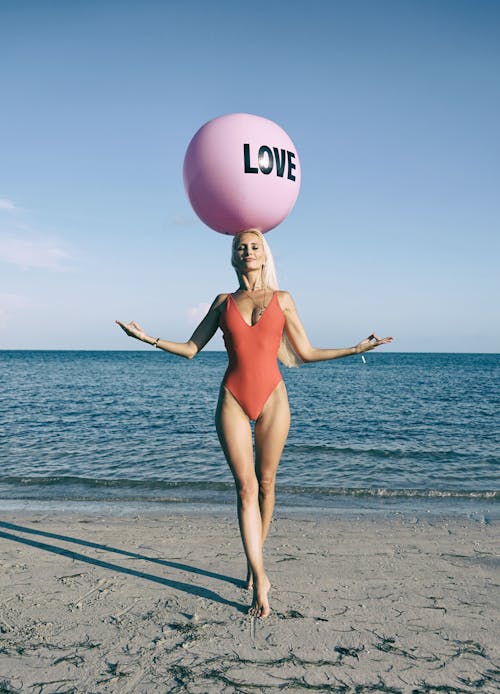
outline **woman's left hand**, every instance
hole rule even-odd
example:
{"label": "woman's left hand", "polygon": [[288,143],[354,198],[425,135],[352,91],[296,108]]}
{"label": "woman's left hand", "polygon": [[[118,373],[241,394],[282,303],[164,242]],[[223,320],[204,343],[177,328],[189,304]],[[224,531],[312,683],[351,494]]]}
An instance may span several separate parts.
{"label": "woman's left hand", "polygon": [[357,354],[369,351],[383,344],[391,343],[393,339],[392,337],[379,338],[374,332],[371,335],[357,344],[355,348]]}

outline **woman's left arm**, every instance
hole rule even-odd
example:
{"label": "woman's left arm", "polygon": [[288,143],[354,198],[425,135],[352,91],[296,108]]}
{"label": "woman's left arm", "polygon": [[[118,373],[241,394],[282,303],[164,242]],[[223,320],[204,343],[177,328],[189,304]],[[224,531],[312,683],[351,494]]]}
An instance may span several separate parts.
{"label": "woman's left arm", "polygon": [[281,291],[279,295],[280,304],[282,308],[285,318],[285,328],[287,336],[292,346],[299,357],[305,362],[312,362],[335,359],[362,353],[369,351],[381,345],[392,342],[393,337],[380,338],[374,333],[354,346],[352,347],[333,349],[322,349],[313,347],[299,318],[293,299],[289,293]]}

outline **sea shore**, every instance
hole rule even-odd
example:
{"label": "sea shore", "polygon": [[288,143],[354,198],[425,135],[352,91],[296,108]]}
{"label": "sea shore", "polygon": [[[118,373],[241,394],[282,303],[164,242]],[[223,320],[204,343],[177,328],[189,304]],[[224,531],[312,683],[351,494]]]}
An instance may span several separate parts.
{"label": "sea shore", "polygon": [[497,692],[500,687],[500,594],[499,524],[461,518],[355,518],[278,516],[273,523],[266,547],[272,614],[264,621],[246,615],[251,596],[243,587],[244,564],[236,520],[230,509],[225,513],[110,515],[105,513],[10,511],[0,516],[0,692],[120,692],[328,692]]}

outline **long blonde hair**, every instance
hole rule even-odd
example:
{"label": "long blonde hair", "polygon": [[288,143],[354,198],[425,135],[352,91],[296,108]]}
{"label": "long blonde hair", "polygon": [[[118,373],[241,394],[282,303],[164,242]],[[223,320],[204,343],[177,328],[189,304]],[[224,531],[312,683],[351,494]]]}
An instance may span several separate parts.
{"label": "long blonde hair", "polygon": [[[243,233],[254,233],[260,240],[263,246],[265,258],[265,262],[262,271],[262,283],[264,287],[274,290],[278,290],[279,288],[274,260],[271,250],[263,234],[257,229],[252,228],[240,232],[234,236],[232,244],[231,263],[235,270],[239,280],[241,281],[241,274],[239,273],[236,258],[236,251]],[[284,331],[283,333],[278,354],[279,359],[285,366],[292,367],[296,367],[300,365],[302,361],[293,348]]]}

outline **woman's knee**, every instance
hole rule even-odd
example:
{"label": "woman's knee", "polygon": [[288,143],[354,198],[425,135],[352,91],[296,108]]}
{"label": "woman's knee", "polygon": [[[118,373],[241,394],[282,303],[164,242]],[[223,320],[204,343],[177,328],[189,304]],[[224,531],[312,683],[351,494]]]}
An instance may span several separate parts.
{"label": "woman's knee", "polygon": [[259,479],[259,495],[261,498],[265,498],[274,496],[275,490],[275,475],[271,476],[264,476]]}
{"label": "woman's knee", "polygon": [[254,503],[258,500],[259,490],[259,485],[256,477],[252,478],[236,480],[236,488],[239,501],[243,505]]}

